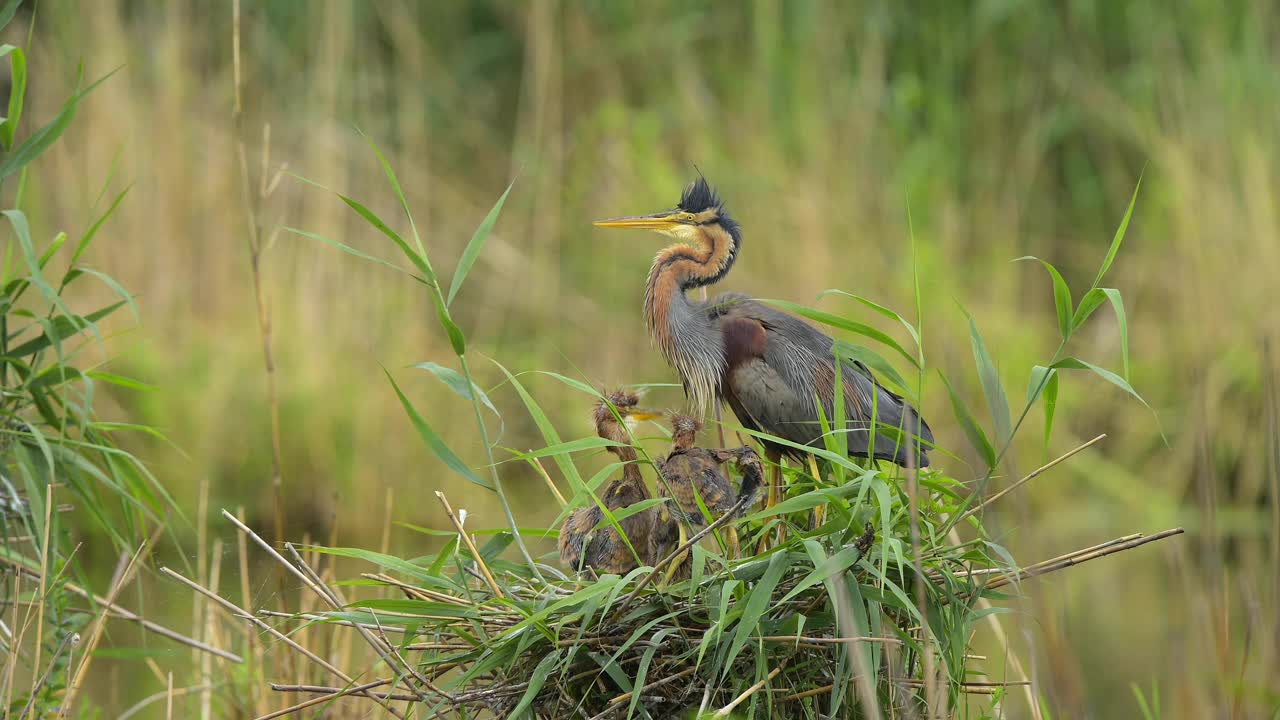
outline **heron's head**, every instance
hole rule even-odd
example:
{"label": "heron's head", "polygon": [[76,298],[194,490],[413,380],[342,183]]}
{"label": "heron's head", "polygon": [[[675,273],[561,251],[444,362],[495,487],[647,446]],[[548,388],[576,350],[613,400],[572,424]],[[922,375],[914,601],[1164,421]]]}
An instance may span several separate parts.
{"label": "heron's head", "polygon": [[[595,405],[593,413],[593,420],[598,431],[603,436],[615,440],[617,421],[618,416],[627,424],[660,418],[662,413],[656,410],[639,407],[639,394],[629,390],[616,390],[605,394]],[[617,411],[616,417],[613,410]],[[624,439],[626,434],[622,432]]]}
{"label": "heron's head", "polygon": [[688,448],[694,445],[697,433],[702,429],[702,424],[696,418],[686,415],[673,415],[672,420],[672,441],[674,446],[678,448]]}
{"label": "heron's head", "polygon": [[685,241],[699,241],[707,231],[720,230],[732,238],[735,247],[740,241],[739,226],[727,213],[717,193],[704,178],[700,177],[685,189],[679,203],[675,208],[645,215],[619,217],[595,221],[594,225],[602,227],[652,230]]}

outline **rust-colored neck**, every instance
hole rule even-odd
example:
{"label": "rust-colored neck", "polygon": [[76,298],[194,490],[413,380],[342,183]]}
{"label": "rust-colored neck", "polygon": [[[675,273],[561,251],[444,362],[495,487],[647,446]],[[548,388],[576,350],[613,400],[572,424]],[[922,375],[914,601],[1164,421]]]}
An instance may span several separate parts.
{"label": "rust-colored neck", "polygon": [[680,374],[687,393],[699,412],[705,412],[713,401],[723,363],[723,348],[716,329],[701,307],[692,303],[686,295],[686,291],[718,282],[727,274],[736,259],[739,239],[719,225],[697,227],[697,238],[693,244],[677,244],[664,249],[656,256],[647,280],[644,309],[647,329],[666,359]]}
{"label": "rust-colored neck", "polygon": [[638,456],[637,452],[631,444],[631,439],[625,427],[611,414],[597,421],[596,429],[599,436],[620,444],[607,449],[623,463],[622,482],[633,485],[646,494],[640,469],[637,462]]}

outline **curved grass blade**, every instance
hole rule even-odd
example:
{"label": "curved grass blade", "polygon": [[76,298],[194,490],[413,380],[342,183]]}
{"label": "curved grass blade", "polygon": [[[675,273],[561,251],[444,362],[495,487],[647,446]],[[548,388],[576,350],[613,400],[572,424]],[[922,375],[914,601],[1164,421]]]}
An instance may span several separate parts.
{"label": "curved grass blade", "polygon": [[411,404],[389,372],[384,367],[384,372],[391,383],[404,409],[425,445],[452,470],[471,482],[490,490],[495,490],[492,485],[479,477],[449,448]]}
{"label": "curved grass blade", "polygon": [[975,419],[964,402],[955,391],[946,377],[939,370],[939,375],[942,379],[951,399],[954,414],[971,445],[978,453],[989,468],[995,467],[996,453],[985,433]]}
{"label": "curved grass blade", "polygon": [[1012,424],[1008,401],[996,369],[972,317],[966,310],[965,314],[968,319],[972,350],[982,386],[993,420],[997,442],[1002,448],[1010,440]]}
{"label": "curved grass blade", "polygon": [[774,305],[800,316],[823,324],[867,337],[887,346],[899,353],[914,367],[919,368],[919,362],[913,355],[909,353],[895,340],[884,332],[865,324],[850,320],[834,314],[809,308],[798,304],[780,300],[762,300],[758,302]]}
{"label": "curved grass blade", "polygon": [[1052,282],[1055,306],[1060,332],[1063,342],[1069,338],[1075,326],[1073,322],[1073,302],[1069,287],[1057,269],[1050,263],[1034,256],[1023,256],[1014,261],[1037,260],[1051,276]]}
{"label": "curved grass blade", "polygon": [[0,180],[23,168],[41,155],[61,136],[74,118],[79,102],[106,80],[116,73],[121,68],[116,68],[93,83],[82,91],[78,91],[67,100],[53,120],[33,133],[16,149],[8,157],[0,167]]}
{"label": "curved grass blade", "polygon": [[895,320],[903,326],[910,335],[919,349],[921,341],[918,330],[910,323],[897,313],[889,308],[862,296],[837,289],[828,289],[818,295],[819,300],[828,295],[837,295],[852,299],[864,305],[885,317]]}
{"label": "curved grass blade", "polygon": [[451,306],[466,277],[479,256],[487,239],[499,216],[507,198],[514,184],[513,180],[475,231],[472,237],[461,256],[451,282],[446,304]]}
{"label": "curved grass blade", "polygon": [[314,233],[288,226],[284,226],[286,231],[330,245],[346,253],[408,275],[413,275],[410,271],[398,265],[356,249],[350,246]]}
{"label": "curved grass blade", "polygon": [[393,230],[379,217],[359,202],[340,193],[336,193],[338,197],[372,226],[393,241],[401,251],[427,280],[433,285],[436,281],[433,271],[423,256],[417,253]]}
{"label": "curved grass blade", "polygon": [[752,589],[730,643],[727,657],[722,672],[726,672],[733,664],[734,660],[753,633],[758,634],[757,629],[761,619],[770,606],[774,589],[786,571],[788,553],[776,552],[771,556],[768,567],[760,580]]}
{"label": "curved grass blade", "polygon": [[1140,175],[1123,218],[1114,236],[1105,258],[1091,286],[1098,287],[1112,264],[1124,239],[1136,202],[1142,181],[1142,175]]}
{"label": "curved grass blade", "polygon": [[425,370],[433,374],[461,398],[468,400],[472,399],[471,393],[496,415],[502,417],[485,392],[473,383],[468,383],[462,374],[450,368],[428,361],[412,364],[411,368]]}

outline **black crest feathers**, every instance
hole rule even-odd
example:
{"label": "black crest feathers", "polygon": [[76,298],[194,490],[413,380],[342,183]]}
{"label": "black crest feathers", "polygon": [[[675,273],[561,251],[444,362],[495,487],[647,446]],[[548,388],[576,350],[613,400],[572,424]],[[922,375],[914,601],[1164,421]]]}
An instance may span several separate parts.
{"label": "black crest feathers", "polygon": [[708,209],[721,207],[722,203],[717,193],[707,182],[705,178],[699,177],[684,190],[678,208],[686,212],[697,213]]}

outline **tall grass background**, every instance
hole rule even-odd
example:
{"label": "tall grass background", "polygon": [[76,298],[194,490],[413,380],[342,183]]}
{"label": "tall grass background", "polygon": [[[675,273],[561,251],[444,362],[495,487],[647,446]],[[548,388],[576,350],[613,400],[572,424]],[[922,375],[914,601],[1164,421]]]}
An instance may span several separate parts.
{"label": "tall grass background", "polygon": [[[1107,441],[1019,491],[989,522],[1018,559],[1037,559],[1136,530],[1185,525],[1187,539],[1028,584],[1023,614],[1005,621],[1042,680],[1054,717],[1130,718],[1158,696],[1163,717],[1267,716],[1280,700],[1272,668],[1280,658],[1280,468],[1274,279],[1280,269],[1278,12],[1266,2],[994,2],[934,5],[738,3],[245,3],[241,25],[243,120],[251,167],[288,168],[254,212],[266,231],[260,267],[270,314],[281,431],[281,473],[287,535],[414,553],[424,540],[386,521],[449,527],[430,492],[440,487],[484,527],[503,524],[496,499],[453,475],[423,449],[380,368],[385,365],[454,449],[478,466],[484,449],[469,430],[469,407],[428,374],[404,366],[451,354],[422,293],[369,264],[273,228],[296,225],[386,258],[386,241],[330,196],[293,178],[293,172],[353,196],[384,217],[396,214],[379,167],[355,127],[376,138],[396,169],[433,258],[455,258],[496,197],[516,178],[501,219],[454,309],[474,354],[499,358],[511,370],[548,369],[601,385],[674,379],[645,339],[639,311],[644,273],[660,239],[593,231],[590,218],[668,207],[697,166],[717,185],[744,226],[744,250],[727,287],[810,304],[823,288],[845,288],[899,309],[913,307],[910,217],[925,302],[925,352],[975,408],[984,406],[959,301],[974,315],[999,365],[1022,372],[1056,348],[1053,300],[1043,270],[1011,259],[1028,254],[1051,260],[1077,288],[1089,283],[1141,173],[1145,180],[1124,249],[1108,280],[1126,294],[1133,381],[1159,417],[1091,375],[1063,376],[1058,423],[1049,447],[1021,442],[1006,469],[1024,472],[1101,432]],[[141,322],[112,324],[111,368],[156,385],[155,391],[99,398],[99,413],[157,426],[173,443],[130,441],[193,519],[171,527],[196,560],[198,509],[244,506],[250,524],[268,533],[273,517],[271,430],[234,124],[231,5],[40,2],[29,52],[32,94],[26,112],[38,123],[55,113],[83,58],[88,78],[125,66],[82,104],[76,123],[31,173],[25,203],[36,236],[89,223],[104,180],[131,191],[91,251],[91,261],[138,295]],[[163,687],[132,658],[106,659],[92,695],[111,709]],[[508,464],[503,477],[524,524],[548,523],[559,510],[536,474]],[[582,396],[530,377],[529,387],[565,432],[589,433]],[[926,383],[922,407],[944,447],[965,447],[943,385]],[[490,394],[506,412],[503,445],[535,448],[542,442],[508,386]],[[1076,354],[1116,365],[1120,346],[1111,320],[1093,323]],[[161,584],[148,613],[190,619],[191,597]],[[89,539],[81,559],[108,572],[115,559],[109,545]],[[491,389],[504,378],[494,365],[475,359],[478,384]],[[278,580],[255,576],[251,592],[264,603],[280,591]],[[657,389],[651,402],[679,406],[678,389]],[[1028,378],[1004,375],[1015,401]]]}

